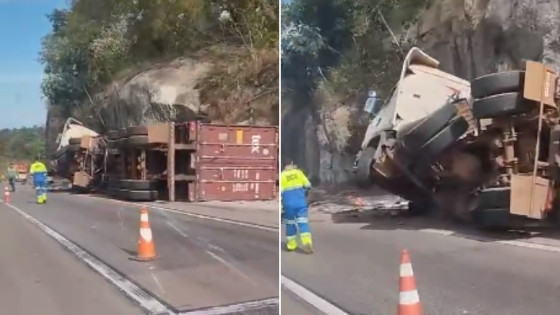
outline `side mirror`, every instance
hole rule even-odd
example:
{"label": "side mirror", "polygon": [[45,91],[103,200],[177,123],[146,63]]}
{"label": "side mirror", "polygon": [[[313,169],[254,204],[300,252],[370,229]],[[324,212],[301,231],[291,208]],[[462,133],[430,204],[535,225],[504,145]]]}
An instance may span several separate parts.
{"label": "side mirror", "polygon": [[363,111],[369,113],[370,115],[374,115],[376,114],[378,110],[378,105],[377,107],[378,100],[376,91],[369,91],[368,94],[368,98],[364,106]]}

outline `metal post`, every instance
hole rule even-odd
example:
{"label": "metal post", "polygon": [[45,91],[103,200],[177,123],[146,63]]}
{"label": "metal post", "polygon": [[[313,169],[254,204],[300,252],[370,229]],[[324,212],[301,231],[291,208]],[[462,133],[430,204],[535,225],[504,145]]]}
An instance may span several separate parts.
{"label": "metal post", "polygon": [[530,203],[530,212],[532,216],[534,209],[534,202],[535,188],[537,180],[537,171],[539,156],[540,142],[540,138],[542,130],[543,119],[542,118],[544,110],[544,103],[545,91],[546,77],[548,73],[545,68],[543,72],[542,84],[541,91],[541,96],[539,112],[537,136],[535,148],[535,158],[533,168],[531,194]]}
{"label": "metal post", "polygon": [[167,174],[168,198],[170,202],[175,202],[175,124],[172,122],[170,122],[169,125],[168,141],[167,156]]}

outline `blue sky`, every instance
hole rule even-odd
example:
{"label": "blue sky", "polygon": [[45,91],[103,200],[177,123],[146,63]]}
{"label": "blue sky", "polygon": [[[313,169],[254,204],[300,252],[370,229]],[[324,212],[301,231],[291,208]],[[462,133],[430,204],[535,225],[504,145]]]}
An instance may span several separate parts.
{"label": "blue sky", "polygon": [[43,71],[42,66],[38,60],[42,37],[50,31],[50,25],[46,15],[56,8],[65,6],[66,0],[0,0],[0,129],[36,125],[44,125],[46,117],[46,108],[40,88]]}

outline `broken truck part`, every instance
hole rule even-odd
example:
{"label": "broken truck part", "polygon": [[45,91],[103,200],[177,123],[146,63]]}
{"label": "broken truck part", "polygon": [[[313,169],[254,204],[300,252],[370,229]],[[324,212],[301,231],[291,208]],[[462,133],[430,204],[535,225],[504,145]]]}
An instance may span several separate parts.
{"label": "broken truck part", "polygon": [[560,128],[558,124],[558,98],[560,90],[556,73],[539,63],[528,61],[525,70],[494,73],[476,79],[469,83],[437,69],[437,62],[417,49],[412,49],[405,60],[401,77],[391,95],[372,120],[366,133],[356,165],[357,179],[362,186],[374,183],[385,189],[410,201],[410,211],[420,213],[437,207],[443,214],[472,219],[483,225],[506,227],[518,219],[558,219],[558,181],[560,177]]}

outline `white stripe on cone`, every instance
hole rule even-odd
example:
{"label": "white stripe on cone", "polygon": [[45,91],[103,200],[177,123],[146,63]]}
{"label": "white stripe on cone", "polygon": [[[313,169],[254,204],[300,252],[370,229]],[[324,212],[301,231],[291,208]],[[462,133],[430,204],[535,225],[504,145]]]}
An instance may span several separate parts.
{"label": "white stripe on cone", "polygon": [[400,277],[409,277],[413,276],[413,271],[411,263],[400,264]]}
{"label": "white stripe on cone", "polygon": [[416,304],[420,302],[419,295],[417,290],[413,290],[409,291],[404,291],[399,293],[399,301],[401,305],[411,305]]}
{"label": "white stripe on cone", "polygon": [[140,222],[148,222],[148,214],[146,213],[142,213],[141,216],[140,220],[142,221]]}
{"label": "white stripe on cone", "polygon": [[141,228],[140,231],[140,235],[146,242],[150,242],[152,239],[152,233],[150,228]]}

